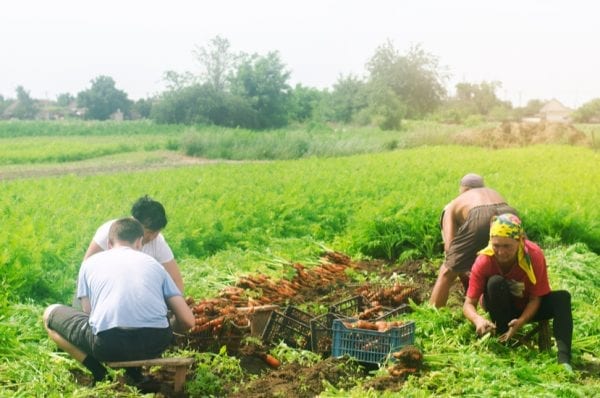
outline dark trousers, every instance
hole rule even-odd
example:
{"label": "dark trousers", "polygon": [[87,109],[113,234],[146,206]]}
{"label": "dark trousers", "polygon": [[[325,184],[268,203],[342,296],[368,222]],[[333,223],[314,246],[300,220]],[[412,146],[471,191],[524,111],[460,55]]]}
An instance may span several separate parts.
{"label": "dark trousers", "polygon": [[[559,363],[569,363],[571,359],[571,351],[573,327],[573,323],[571,305],[571,297],[569,292],[563,290],[553,291],[546,295],[541,297],[541,305],[531,321],[535,321],[553,319],[553,334],[557,344]],[[517,319],[523,312],[515,307],[509,288],[508,282],[502,276],[494,275],[488,279],[484,296],[484,305],[496,326],[496,332],[503,335],[508,329],[508,323],[513,319]]]}

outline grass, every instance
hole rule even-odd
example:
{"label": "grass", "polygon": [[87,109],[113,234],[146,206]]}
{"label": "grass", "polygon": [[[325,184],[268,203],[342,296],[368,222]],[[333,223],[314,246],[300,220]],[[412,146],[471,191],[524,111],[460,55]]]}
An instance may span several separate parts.
{"label": "grass", "polygon": [[[0,396],[140,396],[132,391],[116,391],[110,384],[88,389],[74,382],[72,371],[80,366],[49,343],[40,320],[45,304],[70,300],[81,258],[96,227],[108,219],[129,214],[129,205],[146,192],[164,203],[170,220],[164,233],[175,252],[185,279],[187,293],[197,298],[209,297],[244,273],[261,272],[280,278],[284,261],[315,263],[324,245],[360,257],[388,258],[401,270],[401,261],[412,258],[434,263],[441,260],[441,239],[438,226],[439,211],[457,192],[458,179],[467,172],[479,172],[520,211],[529,235],[546,249],[552,288],[566,288],[572,292],[575,320],[574,347],[576,374],[571,377],[560,372],[552,352],[540,354],[523,349],[509,350],[492,339],[476,340],[472,328],[456,307],[438,311],[424,305],[416,307],[413,316],[417,323],[417,344],[424,350],[428,371],[407,381],[401,393],[407,396],[592,396],[599,387],[597,372],[591,377],[585,372],[599,362],[598,290],[600,263],[599,173],[593,173],[600,161],[595,150],[551,145],[499,150],[453,146],[426,146],[423,142],[436,142],[451,131],[425,123],[406,124],[404,132],[343,131],[267,132],[261,136],[242,131],[214,131],[211,140],[221,133],[224,142],[248,135],[248,146],[305,139],[324,140],[321,154],[315,142],[313,155],[294,160],[206,165],[132,173],[126,168],[117,173],[81,176],[69,175],[0,181],[0,268]],[[13,136],[5,132],[7,124],[0,123],[1,150],[29,153],[27,145],[11,146],[19,142],[31,142],[31,151],[40,151],[18,166],[5,164],[0,170],[67,168],[75,164],[93,167],[108,163],[141,165],[160,163],[172,152],[167,148],[144,150],[144,145],[136,145],[128,152],[91,156],[79,162],[60,163],[56,158],[42,160],[44,153],[36,143],[62,142],[49,152],[60,155],[60,147],[85,152],[105,143],[108,134],[117,146],[137,139],[169,145],[173,137],[181,138],[191,130],[164,131],[139,124],[130,135],[123,126],[117,135],[112,124],[89,125],[90,137],[83,137],[85,123],[71,136],[58,124],[43,134],[55,136],[31,138],[44,124],[11,127]],[[338,391],[330,385],[322,396],[387,396],[363,388],[361,379],[353,391]],[[394,150],[385,142],[413,142],[424,132],[430,134],[415,148]],[[377,153],[354,152],[370,142]],[[205,366],[202,380],[212,380]],[[219,366],[236,368],[228,359]],[[335,151],[325,152],[326,147],[337,143]]]}

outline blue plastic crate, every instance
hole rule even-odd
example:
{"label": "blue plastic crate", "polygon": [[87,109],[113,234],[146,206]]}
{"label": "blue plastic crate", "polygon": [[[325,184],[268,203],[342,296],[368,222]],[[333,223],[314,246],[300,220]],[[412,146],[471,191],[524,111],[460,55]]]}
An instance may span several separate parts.
{"label": "blue plastic crate", "polygon": [[375,364],[380,364],[384,362],[390,353],[398,350],[402,347],[414,343],[415,325],[414,321],[408,321],[403,325],[398,327],[394,327],[385,332],[380,332],[372,330],[353,328],[347,328],[344,324],[342,320],[336,319],[333,322],[333,332],[332,357],[338,358],[347,355],[354,358],[360,362]]}

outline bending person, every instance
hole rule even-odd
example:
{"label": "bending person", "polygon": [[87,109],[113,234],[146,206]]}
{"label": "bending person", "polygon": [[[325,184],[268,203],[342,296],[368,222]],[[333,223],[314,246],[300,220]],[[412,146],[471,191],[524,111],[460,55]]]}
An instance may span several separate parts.
{"label": "bending person", "polygon": [[442,236],[444,244],[445,261],[440,268],[439,273],[430,298],[430,303],[438,308],[446,305],[451,287],[458,276],[466,287],[468,280],[468,274],[477,255],[477,251],[485,247],[488,241],[490,221],[493,216],[505,213],[518,214],[499,193],[492,189],[484,186],[483,178],[476,174],[467,174],[460,180],[459,195],[444,207],[441,219]]}

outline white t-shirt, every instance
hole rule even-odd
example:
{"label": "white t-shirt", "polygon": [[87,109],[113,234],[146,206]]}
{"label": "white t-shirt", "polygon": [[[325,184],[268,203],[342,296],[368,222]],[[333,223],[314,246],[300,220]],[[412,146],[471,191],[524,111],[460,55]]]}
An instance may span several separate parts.
{"label": "white t-shirt", "polygon": [[[141,251],[149,255],[155,259],[160,263],[163,264],[174,259],[174,255],[170,247],[160,232],[155,239],[143,245]],[[104,251],[108,250],[108,238],[110,227],[117,220],[110,220],[98,228],[92,240],[101,247]]]}
{"label": "white t-shirt", "polygon": [[128,247],[118,247],[93,255],[84,261],[79,271],[77,297],[89,297],[91,308],[89,323],[94,334],[116,327],[129,328],[165,328],[169,326],[166,299],[181,294],[171,277],[157,261],[148,255]]}

